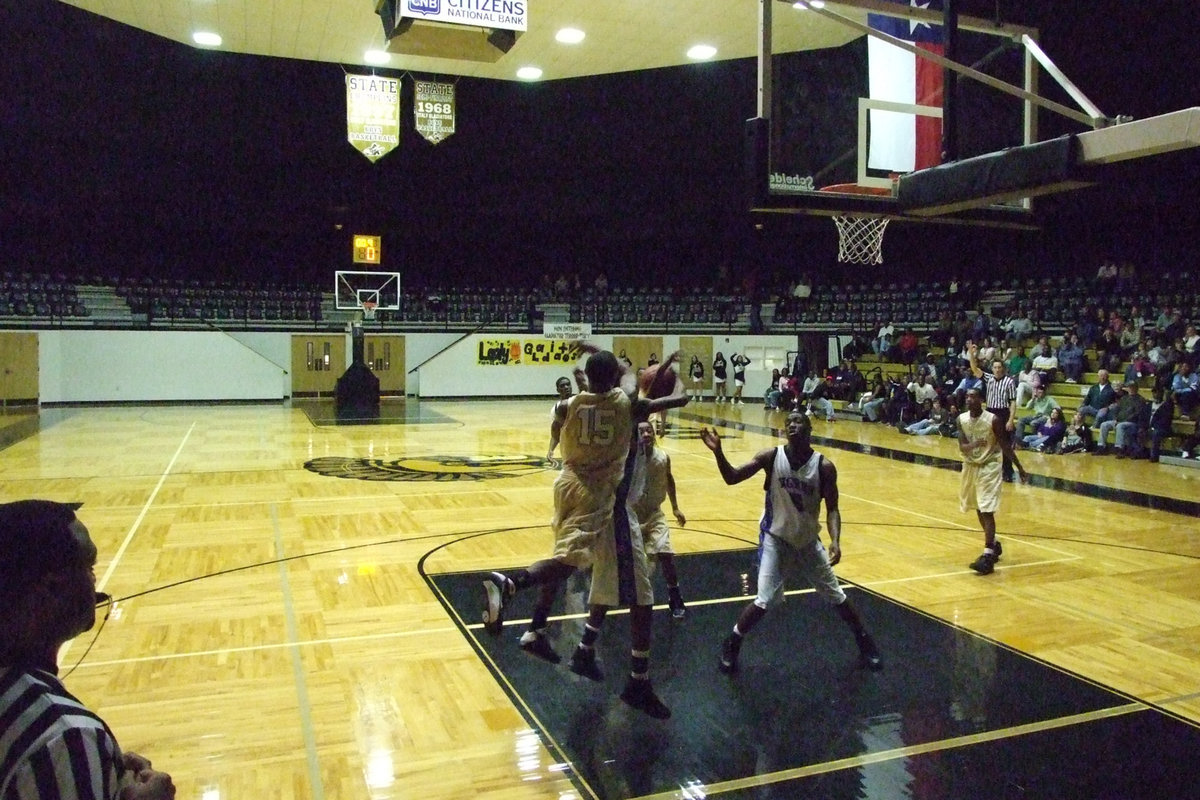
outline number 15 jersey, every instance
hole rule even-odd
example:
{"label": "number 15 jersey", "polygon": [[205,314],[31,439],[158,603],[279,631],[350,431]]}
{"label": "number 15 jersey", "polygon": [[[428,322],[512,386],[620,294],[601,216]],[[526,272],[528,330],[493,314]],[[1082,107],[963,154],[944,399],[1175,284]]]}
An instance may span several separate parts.
{"label": "number 15 jersey", "polygon": [[563,467],[554,484],[554,514],[551,525],[555,535],[554,557],[579,568],[589,566],[598,536],[612,534],[617,487],[622,479],[632,436],[632,410],[630,397],[618,387],[605,394],[582,393],[570,398],[560,433],[560,444],[563,455]]}
{"label": "number 15 jersey", "polygon": [[560,444],[563,455],[564,470],[568,469],[586,483],[600,482],[616,484],[621,478],[632,435],[632,413],[630,396],[619,387],[603,394],[584,392],[570,398],[560,434]]}

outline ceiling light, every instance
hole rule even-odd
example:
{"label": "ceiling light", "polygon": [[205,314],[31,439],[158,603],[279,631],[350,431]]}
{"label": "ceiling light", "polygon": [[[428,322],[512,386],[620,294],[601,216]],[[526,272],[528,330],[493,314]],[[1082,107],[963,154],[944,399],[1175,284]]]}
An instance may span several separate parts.
{"label": "ceiling light", "polygon": [[819,9],[825,6],[824,0],[806,0],[807,5],[798,2],[793,4],[793,8],[800,10],[807,10],[810,5],[813,8]]}
{"label": "ceiling light", "polygon": [[221,45],[223,40],[221,36],[215,33],[209,32],[199,31],[193,33],[192,38],[194,43],[198,45],[216,47]]}
{"label": "ceiling light", "polygon": [[518,69],[516,73],[517,77],[523,80],[538,80],[543,74],[543,70],[535,66],[526,66]]}
{"label": "ceiling light", "polygon": [[556,33],[555,37],[558,42],[566,44],[576,44],[584,40],[586,34],[581,30],[574,28],[563,28]]}
{"label": "ceiling light", "polygon": [[690,59],[697,60],[704,60],[712,58],[716,54],[717,49],[710,45],[699,44],[692,47],[687,51],[687,55]]}
{"label": "ceiling light", "polygon": [[363,56],[363,60],[368,63],[375,64],[385,64],[389,62],[391,58],[391,54],[385,51],[379,50],[367,50]]}

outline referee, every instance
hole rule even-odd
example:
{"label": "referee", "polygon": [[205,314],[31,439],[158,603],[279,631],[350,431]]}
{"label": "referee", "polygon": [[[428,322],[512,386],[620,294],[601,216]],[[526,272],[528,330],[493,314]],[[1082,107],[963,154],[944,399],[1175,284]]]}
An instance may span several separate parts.
{"label": "referee", "polygon": [[[982,380],[985,392],[985,409],[1003,421],[1005,430],[1011,435],[1015,428],[1017,382],[1013,377],[1008,375],[1004,362],[1000,360],[992,361],[992,373],[985,373],[977,362],[977,344],[971,343],[968,350],[970,368],[974,376]],[[1013,466],[1009,449],[1005,448],[1002,471],[1004,481],[1013,482]]]}

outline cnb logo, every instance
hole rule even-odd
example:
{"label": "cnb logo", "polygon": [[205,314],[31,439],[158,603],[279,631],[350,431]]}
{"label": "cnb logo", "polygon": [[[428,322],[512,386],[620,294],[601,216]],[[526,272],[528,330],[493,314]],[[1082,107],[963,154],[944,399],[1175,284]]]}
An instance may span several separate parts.
{"label": "cnb logo", "polygon": [[418,458],[405,458],[392,460],[328,457],[314,459],[305,463],[305,468],[318,474],[340,478],[373,481],[422,481],[443,482],[469,480],[476,481],[520,477],[537,473],[557,466],[555,462],[541,457],[524,455],[518,456],[468,456],[435,455]]}
{"label": "cnb logo", "polygon": [[438,14],[440,11],[440,0],[407,0],[407,6],[409,11],[419,14]]}

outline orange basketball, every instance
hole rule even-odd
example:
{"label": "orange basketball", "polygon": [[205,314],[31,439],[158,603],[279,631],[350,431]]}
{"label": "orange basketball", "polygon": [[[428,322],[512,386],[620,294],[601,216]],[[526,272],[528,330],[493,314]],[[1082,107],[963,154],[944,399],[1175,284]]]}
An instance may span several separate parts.
{"label": "orange basketball", "polygon": [[655,399],[675,394],[678,378],[671,364],[665,364],[659,363],[644,369],[638,379],[638,387],[641,394],[649,399]]}

